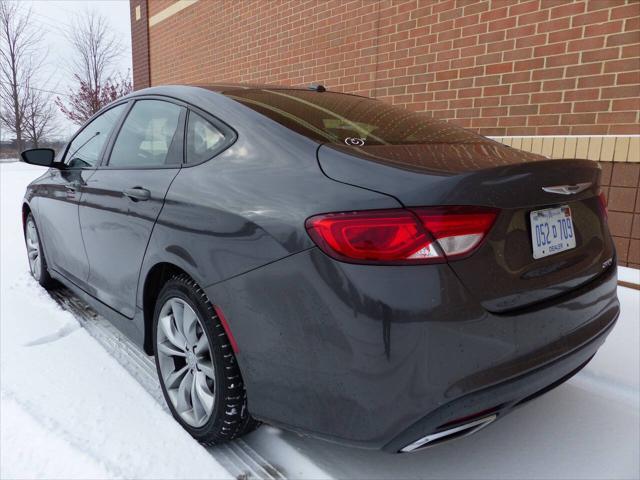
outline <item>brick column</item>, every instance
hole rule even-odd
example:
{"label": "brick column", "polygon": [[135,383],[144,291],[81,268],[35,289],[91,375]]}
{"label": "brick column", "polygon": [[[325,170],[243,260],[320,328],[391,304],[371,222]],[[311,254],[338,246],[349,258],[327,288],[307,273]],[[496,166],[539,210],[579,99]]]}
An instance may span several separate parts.
{"label": "brick column", "polygon": [[132,43],[133,84],[136,91],[150,86],[149,36],[148,7],[147,0],[130,0],[130,12]]}

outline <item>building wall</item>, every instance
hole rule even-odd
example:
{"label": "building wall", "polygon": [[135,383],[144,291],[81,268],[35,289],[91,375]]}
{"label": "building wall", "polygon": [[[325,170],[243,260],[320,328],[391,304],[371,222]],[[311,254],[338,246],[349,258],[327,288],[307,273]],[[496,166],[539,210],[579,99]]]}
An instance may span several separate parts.
{"label": "building wall", "polygon": [[[596,0],[567,2],[560,0],[507,1],[503,0],[387,1],[353,0],[308,1],[304,0],[263,1],[200,0],[150,26],[151,84],[225,81],[263,83],[306,84],[319,81],[332,89],[374,96],[414,110],[425,111],[489,135],[624,134],[639,133],[640,87],[640,3],[636,0]],[[164,0],[149,2],[149,19],[178,2]]]}
{"label": "building wall", "polygon": [[[534,150],[537,145],[553,158],[581,154],[586,142],[586,158],[621,163],[640,162],[638,139],[640,127],[640,0],[261,0],[131,0],[135,88],[168,83],[198,84],[220,82],[268,83],[302,85],[319,82],[331,89],[371,96],[459,124],[519,148]],[[637,250],[640,219],[632,214],[640,205],[636,186],[611,184],[611,188],[635,188],[634,203],[610,217],[622,261],[640,265]],[[133,15],[137,5],[143,13],[138,21]],[[636,172],[640,165],[619,167]],[[141,52],[147,49],[147,66]]]}

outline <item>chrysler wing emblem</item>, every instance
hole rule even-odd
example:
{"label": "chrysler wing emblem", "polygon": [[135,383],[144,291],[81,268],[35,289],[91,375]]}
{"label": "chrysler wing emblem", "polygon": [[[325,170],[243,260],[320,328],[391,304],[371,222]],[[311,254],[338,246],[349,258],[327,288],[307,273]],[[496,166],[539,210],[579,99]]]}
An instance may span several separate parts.
{"label": "chrysler wing emblem", "polygon": [[572,185],[563,185],[543,187],[542,188],[543,191],[550,193],[566,195],[570,195],[579,193],[589,188],[593,184],[590,182],[585,182]]}

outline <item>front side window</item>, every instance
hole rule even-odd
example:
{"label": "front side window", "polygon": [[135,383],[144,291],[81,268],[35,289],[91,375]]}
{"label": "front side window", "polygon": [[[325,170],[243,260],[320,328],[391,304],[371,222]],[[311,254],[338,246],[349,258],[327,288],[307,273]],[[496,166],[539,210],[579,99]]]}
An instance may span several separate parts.
{"label": "front side window", "polygon": [[116,124],[126,108],[126,104],[120,104],[108,110],[89,123],[74,139],[70,144],[64,162],[70,168],[92,168],[99,162],[101,152],[113,128]]}
{"label": "front side window", "polygon": [[182,142],[180,133],[181,115],[185,109],[172,103],[158,100],[140,100],[135,103],[124,123],[113,146],[108,165],[112,167],[158,167],[181,163]]}
{"label": "front side window", "polygon": [[224,135],[209,122],[199,115],[190,111],[187,132],[187,163],[199,163],[213,157],[224,140]]}

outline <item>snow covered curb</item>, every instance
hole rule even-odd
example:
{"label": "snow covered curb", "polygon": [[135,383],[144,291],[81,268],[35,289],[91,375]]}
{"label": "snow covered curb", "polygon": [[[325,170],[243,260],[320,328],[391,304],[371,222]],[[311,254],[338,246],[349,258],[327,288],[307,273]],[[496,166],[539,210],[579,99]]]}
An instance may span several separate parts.
{"label": "snow covered curb", "polygon": [[640,270],[638,269],[626,267],[618,267],[618,279],[619,281],[628,283],[640,286]]}

